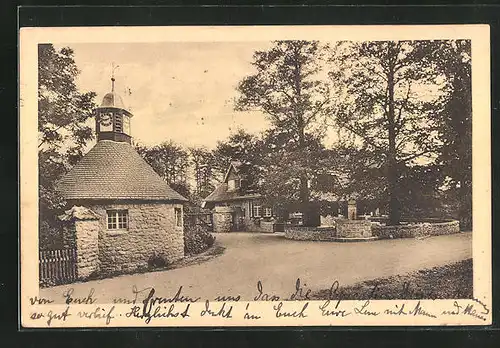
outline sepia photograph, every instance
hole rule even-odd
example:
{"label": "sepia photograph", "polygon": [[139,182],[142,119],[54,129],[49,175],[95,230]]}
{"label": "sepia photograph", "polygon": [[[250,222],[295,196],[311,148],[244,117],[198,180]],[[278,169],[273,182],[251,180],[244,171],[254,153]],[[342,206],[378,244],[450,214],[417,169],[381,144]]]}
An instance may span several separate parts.
{"label": "sepia photograph", "polygon": [[[20,168],[36,180],[31,183],[30,228],[21,231],[30,241],[29,253],[22,247],[22,261],[30,266],[30,291],[26,291],[28,307],[59,306],[61,312],[26,311],[33,326],[58,326],[72,319],[89,321],[81,326],[108,325],[127,319],[147,324],[172,325],[161,320],[194,320],[195,315],[210,320],[234,319],[238,308],[242,319],[230,325],[291,325],[274,320],[306,320],[292,325],[314,325],[313,316],[329,320],[365,320],[426,320],[438,325],[465,317],[482,325],[491,319],[488,298],[477,295],[491,292],[488,272],[491,265],[476,257],[489,248],[489,202],[475,201],[490,188],[478,171],[489,171],[489,104],[479,111],[474,105],[479,91],[473,84],[479,59],[470,36],[427,35],[389,35],[373,38],[363,29],[364,36],[292,35],[256,35],[252,37],[216,35],[218,40],[194,35],[185,40],[94,40],[95,34],[67,42],[72,36],[33,42],[29,59],[35,64],[29,90],[21,84],[21,109],[29,102],[36,115],[29,115],[31,167]],[[473,145],[473,126],[482,119],[484,128],[474,144],[484,135],[482,149]],[[478,88],[489,94],[489,80]],[[92,308],[71,313],[72,306]],[[264,311],[255,309],[260,303],[269,304]],[[21,110],[21,133],[26,122]],[[479,163],[479,151],[488,158]]]}

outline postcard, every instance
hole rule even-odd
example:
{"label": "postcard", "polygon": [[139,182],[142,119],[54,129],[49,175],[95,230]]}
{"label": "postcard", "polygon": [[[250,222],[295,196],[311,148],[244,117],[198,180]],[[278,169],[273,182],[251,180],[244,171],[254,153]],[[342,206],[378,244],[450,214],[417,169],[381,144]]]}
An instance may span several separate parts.
{"label": "postcard", "polygon": [[95,327],[388,326],[491,325],[492,321],[490,129],[490,46],[488,25],[467,25],[88,27],[20,28],[20,164],[21,326],[27,328]]}

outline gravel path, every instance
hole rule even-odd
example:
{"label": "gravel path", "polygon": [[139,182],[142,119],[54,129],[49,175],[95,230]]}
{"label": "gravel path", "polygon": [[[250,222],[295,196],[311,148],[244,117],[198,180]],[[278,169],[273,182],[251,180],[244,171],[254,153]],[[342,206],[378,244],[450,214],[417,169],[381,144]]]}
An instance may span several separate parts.
{"label": "gravel path", "polygon": [[[336,279],[342,285],[350,285],[363,280],[402,274],[415,270],[448,264],[472,257],[472,232],[451,235],[432,237],[421,240],[413,239],[382,240],[369,242],[349,243],[315,242],[293,241],[285,239],[281,233],[271,234],[241,233],[217,234],[217,241],[227,248],[223,255],[203,263],[166,271],[120,276],[114,278],[55,287],[40,290],[40,296],[54,298],[58,303],[63,301],[62,293],[69,288],[74,288],[73,296],[85,297],[93,287],[97,303],[110,303],[113,298],[133,298],[132,288],[142,289],[153,286],[156,292],[154,296],[172,297],[182,285],[182,295],[196,298],[213,299],[217,296],[238,295],[244,300],[253,300],[259,293],[257,284],[260,280],[262,287],[262,293],[288,298],[295,292],[296,280],[300,278],[301,285],[306,289],[316,290],[328,288]],[[146,295],[144,291],[138,298],[142,298]]]}

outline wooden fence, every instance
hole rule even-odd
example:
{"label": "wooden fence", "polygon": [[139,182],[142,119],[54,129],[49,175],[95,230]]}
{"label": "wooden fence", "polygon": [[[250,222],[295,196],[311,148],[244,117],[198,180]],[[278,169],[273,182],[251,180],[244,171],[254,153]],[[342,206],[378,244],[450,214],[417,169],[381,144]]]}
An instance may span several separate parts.
{"label": "wooden fence", "polygon": [[77,267],[76,269],[77,258],[76,249],[64,249],[60,250],[54,250],[40,251],[39,256],[39,281],[41,286],[46,286],[70,283],[76,281],[77,277]]}

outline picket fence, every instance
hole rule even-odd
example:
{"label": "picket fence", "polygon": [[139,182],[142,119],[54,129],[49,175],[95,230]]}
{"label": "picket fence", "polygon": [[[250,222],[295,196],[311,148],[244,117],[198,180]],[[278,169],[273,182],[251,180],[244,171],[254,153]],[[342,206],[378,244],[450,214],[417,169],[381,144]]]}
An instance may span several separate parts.
{"label": "picket fence", "polygon": [[77,278],[77,270],[76,266],[77,260],[77,256],[76,249],[64,249],[60,250],[54,250],[40,251],[39,256],[39,280],[41,285],[56,285],[74,282]]}

